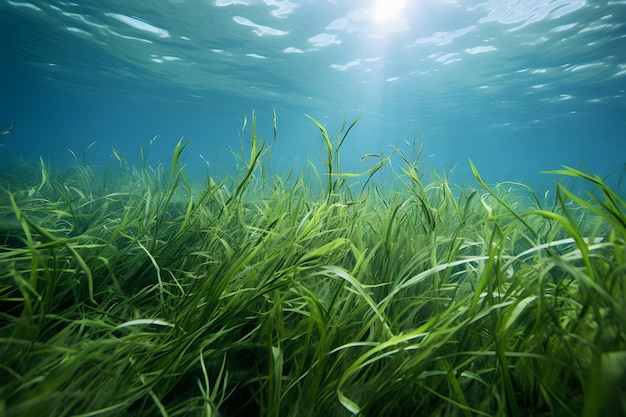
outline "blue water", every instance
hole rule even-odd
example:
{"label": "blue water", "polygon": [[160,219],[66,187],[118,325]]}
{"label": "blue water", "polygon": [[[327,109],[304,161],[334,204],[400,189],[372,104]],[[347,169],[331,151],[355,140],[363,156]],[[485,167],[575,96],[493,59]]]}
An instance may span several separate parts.
{"label": "blue water", "polygon": [[0,137],[0,160],[20,158],[37,162],[40,156],[55,164],[73,164],[70,149],[80,160],[86,148],[88,160],[110,160],[112,146],[133,158],[157,135],[151,155],[153,163],[168,160],[174,145],[183,136],[191,140],[185,159],[190,170],[234,170],[236,163],[227,149],[240,149],[239,133],[245,116],[255,110],[260,136],[272,138],[272,108],[276,109],[278,133],[272,159],[278,167],[303,166],[322,152],[318,129],[303,115],[310,114],[336,134],[342,123],[363,115],[344,145],[344,169],[359,169],[362,153],[388,153],[408,139],[422,137],[422,166],[442,172],[454,168],[452,175],[462,179],[469,175],[468,156],[490,182],[522,180],[538,190],[551,188],[555,178],[538,173],[564,165],[583,166],[616,182],[626,157],[626,1],[539,0],[414,0],[406,2],[341,0],[178,0],[36,1],[0,0],[0,131],[17,121],[13,133]]}

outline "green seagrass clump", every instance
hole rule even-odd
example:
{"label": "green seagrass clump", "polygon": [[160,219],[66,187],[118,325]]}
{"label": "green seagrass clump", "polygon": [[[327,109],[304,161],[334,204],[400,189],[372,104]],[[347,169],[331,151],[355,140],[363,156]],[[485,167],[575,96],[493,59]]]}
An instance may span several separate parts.
{"label": "green seagrass clump", "polygon": [[322,160],[277,173],[269,160],[276,140],[276,114],[272,144],[257,137],[255,115],[251,115],[250,142],[235,154],[237,170],[218,179],[209,171],[203,181],[187,172],[183,163],[187,141],[178,141],[169,164],[150,165],[143,149],[137,166],[113,149],[114,167],[96,167],[85,162],[58,170],[41,160],[36,174],[1,178],[0,201],[0,415],[8,417],[51,416],[418,416],[614,416],[626,414],[626,202],[602,178],[568,167],[550,173],[560,177],[554,197],[539,197],[522,183],[488,185],[470,160],[477,189],[457,186],[441,174],[422,172],[419,144],[399,147],[389,154],[367,154],[361,172],[344,172],[339,150],[357,121],[343,127],[335,138],[313,117],[322,138]]}

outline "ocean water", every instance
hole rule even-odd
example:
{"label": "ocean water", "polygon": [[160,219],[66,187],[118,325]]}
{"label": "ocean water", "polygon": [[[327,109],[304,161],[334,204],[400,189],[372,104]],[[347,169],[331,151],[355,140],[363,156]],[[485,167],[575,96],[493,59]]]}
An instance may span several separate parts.
{"label": "ocean water", "polygon": [[539,173],[565,165],[580,166],[617,184],[626,156],[626,1],[546,0],[414,0],[408,1],[307,0],[170,0],[44,1],[0,0],[0,131],[17,121],[12,133],[0,137],[0,162],[19,158],[36,162],[41,157],[55,165],[72,164],[71,152],[92,162],[111,161],[112,146],[132,158],[155,137],[150,162],[167,161],[181,136],[191,140],[184,159],[191,172],[228,171],[237,165],[228,149],[240,149],[239,133],[245,116],[249,133],[251,112],[255,110],[259,135],[271,141],[273,130],[272,109],[276,110],[278,135],[271,157],[278,170],[294,165],[304,167],[323,152],[318,129],[304,114],[314,117],[336,135],[345,119],[348,123],[362,115],[343,147],[344,170],[360,170],[364,153],[386,153],[417,137],[423,142],[422,166],[471,183],[468,158],[472,159],[488,182],[522,181],[539,191],[553,187],[554,177]]}

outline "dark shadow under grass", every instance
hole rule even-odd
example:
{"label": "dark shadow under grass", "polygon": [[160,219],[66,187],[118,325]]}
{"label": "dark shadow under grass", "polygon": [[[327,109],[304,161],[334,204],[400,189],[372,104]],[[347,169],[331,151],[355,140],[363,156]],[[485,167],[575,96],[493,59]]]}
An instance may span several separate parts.
{"label": "dark shadow under grass", "polygon": [[[367,155],[380,161],[358,174],[342,172],[338,152],[355,122],[344,127],[334,140],[317,120],[324,150],[323,173],[312,163],[303,174],[271,172],[269,145],[257,138],[253,114],[249,155],[239,154],[240,172],[220,180],[209,177],[201,188],[187,177],[181,158],[187,144],[181,140],[174,149],[170,167],[148,165],[144,157],[136,168],[114,150],[117,169],[96,173],[86,163],[58,171],[41,161],[37,174],[3,179],[0,195],[0,415],[8,417],[53,416],[513,416],[617,416],[626,414],[626,202],[600,178],[569,167],[551,173],[586,185],[586,194],[558,183],[554,200],[540,202],[527,186],[487,185],[471,163],[478,189],[460,189],[438,174],[426,181],[419,167],[419,149],[394,151],[391,155]],[[389,170],[396,180],[385,183],[375,181],[379,170]]]}

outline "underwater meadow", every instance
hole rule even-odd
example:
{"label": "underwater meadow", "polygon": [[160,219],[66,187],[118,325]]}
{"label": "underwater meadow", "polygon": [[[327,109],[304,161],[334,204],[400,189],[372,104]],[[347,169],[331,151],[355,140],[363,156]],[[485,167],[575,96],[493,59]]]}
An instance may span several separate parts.
{"label": "underwater meadow", "polygon": [[361,172],[342,171],[340,150],[358,119],[332,134],[317,120],[310,118],[319,131],[319,160],[276,173],[270,160],[277,133],[274,113],[274,138],[257,138],[254,113],[241,133],[241,150],[232,151],[237,165],[231,175],[198,177],[185,171],[185,139],[178,142],[168,163],[150,163],[148,146],[134,162],[112,148],[110,166],[94,166],[75,153],[72,166],[56,167],[42,159],[38,165],[18,163],[0,177],[0,415],[4,417],[209,416],[610,416],[626,416],[626,204],[619,189],[581,168],[554,167],[555,189],[540,196],[521,183],[488,184],[470,159],[472,185],[453,184],[445,174],[422,169],[420,143],[404,143],[387,154],[364,154]]}

